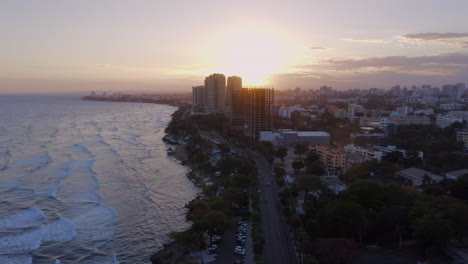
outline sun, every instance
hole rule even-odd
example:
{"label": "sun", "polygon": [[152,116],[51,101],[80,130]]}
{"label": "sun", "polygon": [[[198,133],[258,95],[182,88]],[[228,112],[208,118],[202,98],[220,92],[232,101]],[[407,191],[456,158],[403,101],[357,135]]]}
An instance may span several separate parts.
{"label": "sun", "polygon": [[286,41],[280,37],[272,30],[250,29],[248,27],[228,33],[223,42],[222,47],[220,52],[221,62],[223,66],[221,70],[228,75],[233,75],[242,76],[244,84],[252,86],[265,84],[268,83],[268,76],[278,72],[285,68],[291,56],[289,48]]}

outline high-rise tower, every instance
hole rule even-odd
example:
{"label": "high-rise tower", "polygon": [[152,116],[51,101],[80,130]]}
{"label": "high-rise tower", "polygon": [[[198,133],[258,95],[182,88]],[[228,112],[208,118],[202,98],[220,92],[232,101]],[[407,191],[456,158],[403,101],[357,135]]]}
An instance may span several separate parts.
{"label": "high-rise tower", "polygon": [[207,110],[218,111],[223,112],[225,107],[226,101],[225,95],[226,87],[226,77],[222,74],[212,74],[205,78],[205,105]]}

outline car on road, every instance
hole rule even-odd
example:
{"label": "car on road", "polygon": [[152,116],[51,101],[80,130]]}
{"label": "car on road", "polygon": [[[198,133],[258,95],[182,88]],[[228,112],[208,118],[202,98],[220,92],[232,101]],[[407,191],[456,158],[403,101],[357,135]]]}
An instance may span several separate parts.
{"label": "car on road", "polygon": [[218,242],[222,240],[221,236],[217,235],[214,235],[211,240],[213,241],[211,242]]}
{"label": "car on road", "polygon": [[210,251],[215,251],[218,247],[218,246],[214,244],[212,245],[207,249]]}
{"label": "car on road", "polygon": [[236,249],[235,248],[234,253],[241,255],[245,255],[246,254],[246,250],[244,249]]}

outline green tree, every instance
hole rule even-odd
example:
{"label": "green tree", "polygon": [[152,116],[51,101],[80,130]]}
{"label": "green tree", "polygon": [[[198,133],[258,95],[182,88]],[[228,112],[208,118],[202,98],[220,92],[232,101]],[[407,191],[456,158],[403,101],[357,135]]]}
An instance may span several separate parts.
{"label": "green tree", "polygon": [[299,156],[299,159],[301,159],[302,155],[306,153],[308,150],[308,146],[303,144],[296,144],[294,148],[295,148],[294,153],[295,154]]}
{"label": "green tree", "polygon": [[304,192],[304,196],[303,200],[306,201],[308,193],[311,191],[323,190],[325,187],[325,185],[320,177],[315,175],[306,174],[302,174],[297,177],[294,185],[297,189],[305,191]]}
{"label": "green tree", "polygon": [[224,144],[217,144],[218,149],[223,153],[225,154],[230,152],[230,149],[228,145]]}
{"label": "green tree", "polygon": [[359,164],[352,167],[348,169],[344,175],[342,175],[342,179],[346,182],[350,183],[360,179],[367,179],[370,175],[373,170],[373,166],[372,162],[365,162],[360,164]]}
{"label": "green tree", "polygon": [[452,196],[462,200],[468,201],[468,174],[465,174],[451,184],[450,185],[450,192]]}
{"label": "green tree", "polygon": [[294,161],[294,163],[293,161],[291,165],[294,170],[296,174],[300,169],[304,167],[304,163],[301,161]]}
{"label": "green tree", "polygon": [[288,149],[284,147],[283,148],[282,146],[278,148],[275,152],[275,157],[276,157],[282,160],[280,161],[283,163],[284,163],[284,159],[287,155]]}
{"label": "green tree", "polygon": [[449,222],[438,215],[426,215],[418,219],[417,219],[414,225],[414,235],[416,239],[418,245],[428,253],[441,253],[447,244],[451,237],[453,231],[451,227]]}
{"label": "green tree", "polygon": [[361,242],[365,230],[365,226],[367,221],[364,208],[357,203],[348,201],[336,201],[327,205],[317,213],[321,229],[326,236],[333,236],[353,238],[358,238]]}
{"label": "green tree", "polygon": [[211,230],[216,230],[223,229],[226,225],[227,221],[227,217],[226,216],[223,212],[214,210],[209,210],[205,215],[202,220],[203,225],[207,228]]}
{"label": "green tree", "polygon": [[382,205],[382,189],[380,185],[373,182],[361,180],[350,185],[347,189],[343,191],[343,195],[347,200],[355,202],[367,209],[371,209],[378,210]]}
{"label": "green tree", "polygon": [[291,216],[288,219],[288,224],[294,229],[292,230],[297,230],[298,228],[302,226],[302,222],[299,216],[295,214]]}
{"label": "green tree", "polygon": [[305,163],[306,171],[306,172],[311,174],[322,175],[324,171],[323,165],[320,160],[320,158],[317,153],[314,152],[316,151],[309,151],[309,152],[304,162]]}

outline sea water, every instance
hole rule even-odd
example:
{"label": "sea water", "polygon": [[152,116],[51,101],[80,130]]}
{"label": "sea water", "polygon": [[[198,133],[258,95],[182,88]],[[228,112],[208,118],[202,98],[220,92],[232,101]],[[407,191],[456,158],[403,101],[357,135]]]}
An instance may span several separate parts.
{"label": "sea water", "polygon": [[176,108],[164,105],[136,103],[121,103],[86,101],[80,100],[78,96],[14,95],[0,95],[0,264],[16,263],[148,263],[151,254],[162,248],[162,244],[168,242],[168,233],[186,228],[184,205],[195,196],[197,190],[185,176],[188,170],[166,154],[166,146],[162,141],[164,130]]}

